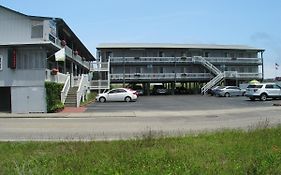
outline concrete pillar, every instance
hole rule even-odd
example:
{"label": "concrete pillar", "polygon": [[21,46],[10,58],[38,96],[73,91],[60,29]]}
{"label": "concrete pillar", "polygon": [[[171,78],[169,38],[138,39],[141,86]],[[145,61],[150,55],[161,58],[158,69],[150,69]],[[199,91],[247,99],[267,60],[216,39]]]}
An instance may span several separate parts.
{"label": "concrete pillar", "polygon": [[147,96],[150,96],[151,92],[150,94],[150,83],[143,83],[145,84],[144,88],[145,86],[145,90],[144,90]]}
{"label": "concrete pillar", "polygon": [[175,95],[175,88],[176,90],[175,82],[172,82],[171,85],[171,91],[172,89],[171,94],[174,95]]}

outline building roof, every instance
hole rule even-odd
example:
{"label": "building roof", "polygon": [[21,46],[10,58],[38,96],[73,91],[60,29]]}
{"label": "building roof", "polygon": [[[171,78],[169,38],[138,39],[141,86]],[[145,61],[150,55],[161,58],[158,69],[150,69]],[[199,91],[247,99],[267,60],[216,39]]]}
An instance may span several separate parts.
{"label": "building roof", "polygon": [[37,19],[50,20],[54,20],[58,23],[56,24],[59,25],[64,28],[67,32],[71,34],[73,41],[77,43],[79,49],[79,53],[83,53],[83,57],[84,57],[88,60],[86,61],[91,61],[95,60],[94,56],[91,53],[86,47],[75,34],[65,22],[62,18],[46,17],[36,16],[32,16],[24,14],[6,7],[5,7],[1,5],[0,4],[0,8],[4,8],[4,9],[20,15],[22,15],[31,19]]}
{"label": "building roof", "polygon": [[266,49],[257,48],[248,46],[240,45],[227,45],[207,44],[174,44],[156,43],[102,43],[97,46],[97,49],[153,49],[151,48],[158,49],[206,49],[225,50],[250,50],[259,51],[263,51]]}

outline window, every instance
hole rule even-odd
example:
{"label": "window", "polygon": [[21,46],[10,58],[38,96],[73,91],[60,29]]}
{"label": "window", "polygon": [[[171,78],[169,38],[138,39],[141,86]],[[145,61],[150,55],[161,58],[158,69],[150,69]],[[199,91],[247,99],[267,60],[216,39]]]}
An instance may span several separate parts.
{"label": "window", "polygon": [[272,84],[268,84],[268,86],[267,84],[265,88],[268,89],[273,89],[273,85]]}
{"label": "window", "polygon": [[1,54],[0,56],[0,70],[2,70],[3,60],[3,56]]}
{"label": "window", "polygon": [[205,57],[209,57],[209,52],[205,52]]}
{"label": "window", "polygon": [[276,85],[275,83],[273,86],[274,89],[281,89],[280,86]]}
{"label": "window", "polygon": [[160,51],[159,53],[159,57],[164,57],[164,52]]}
{"label": "window", "polygon": [[34,21],[36,20],[32,21],[31,32],[31,38],[43,38],[43,21]]}

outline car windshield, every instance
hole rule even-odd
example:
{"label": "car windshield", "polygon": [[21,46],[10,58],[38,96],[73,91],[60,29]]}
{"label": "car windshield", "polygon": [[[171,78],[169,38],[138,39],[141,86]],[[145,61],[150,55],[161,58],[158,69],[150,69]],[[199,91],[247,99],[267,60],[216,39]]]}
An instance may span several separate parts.
{"label": "car windshield", "polygon": [[247,89],[248,88],[262,88],[262,85],[248,85]]}

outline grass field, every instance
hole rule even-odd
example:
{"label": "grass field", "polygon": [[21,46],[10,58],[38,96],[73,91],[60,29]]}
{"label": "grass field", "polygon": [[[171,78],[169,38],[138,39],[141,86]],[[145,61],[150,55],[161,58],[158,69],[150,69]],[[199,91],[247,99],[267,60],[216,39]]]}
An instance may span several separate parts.
{"label": "grass field", "polygon": [[165,138],[154,138],[153,134],[147,134],[142,139],[125,141],[73,142],[0,142],[0,174],[143,174],[229,174],[281,174],[281,126],[273,128],[262,128],[248,131],[232,130],[219,131],[214,133],[204,133],[196,135],[191,135],[183,137]]}

